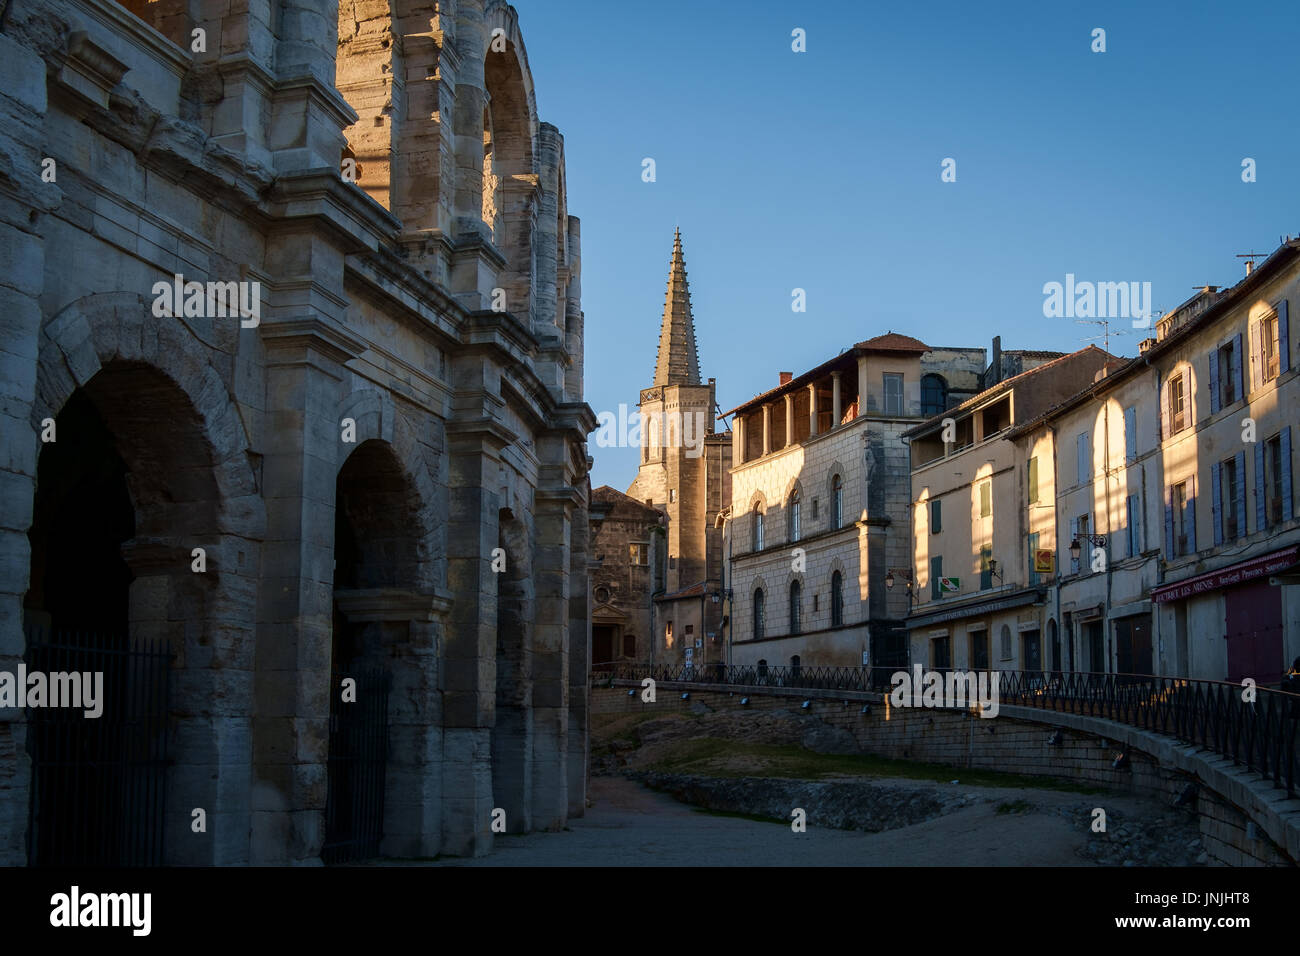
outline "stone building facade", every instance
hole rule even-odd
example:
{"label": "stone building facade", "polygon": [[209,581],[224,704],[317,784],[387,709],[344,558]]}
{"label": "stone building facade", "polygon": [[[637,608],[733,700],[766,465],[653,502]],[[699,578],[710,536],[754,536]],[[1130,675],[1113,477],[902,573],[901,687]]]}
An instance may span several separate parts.
{"label": "stone building facade", "polygon": [[729,664],[780,666],[891,664],[907,658],[902,622],[908,611],[906,587],[892,590],[886,585],[891,569],[911,566],[909,458],[902,434],[922,419],[979,390],[987,360],[983,349],[932,348],[908,336],[891,333],[861,342],[801,376],[781,373],[779,386],[732,410],[734,439],[732,485],[735,504],[726,520],[729,610]]}
{"label": "stone building facade", "polygon": [[[588,434],[596,424],[582,393],[583,326],[579,224],[566,210],[563,137],[539,118],[516,11],[497,0],[273,0],[245,5],[203,0],[14,0],[0,35],[0,338],[4,420],[0,479],[0,672],[71,642],[68,660],[95,663],[151,640],[170,658],[152,736],[134,743],[154,754],[162,802],[123,796],[136,782],[122,752],[72,781],[58,770],[50,734],[85,743],[127,719],[143,677],[109,666],[105,721],[67,724],[17,709],[0,710],[0,863],[139,859],[134,828],[154,831],[150,861],[180,864],[284,864],[371,854],[410,857],[488,852],[495,807],[511,832],[559,828],[585,806],[588,621]],[[97,830],[79,843],[72,826],[94,808]],[[353,767],[366,758],[378,790],[364,793]],[[353,731],[388,736],[365,750]],[[191,828],[194,807],[205,810],[206,831]]]}
{"label": "stone building facade", "polygon": [[1030,473],[1025,455],[1047,461],[1052,448],[1041,445],[1022,446],[1012,439],[1013,431],[1089,385],[1112,357],[1091,345],[1001,381],[943,415],[938,415],[906,431],[911,457],[911,555],[904,572],[913,604],[907,616],[910,662],[934,668],[1015,669],[1018,661],[1028,669],[1042,666],[1042,610],[1047,596],[1039,575],[1024,559],[1029,535],[1047,532],[1038,503],[1047,490],[1039,486],[1039,470]]}
{"label": "stone building facade", "polygon": [[663,593],[666,567],[666,537],[665,514],[606,485],[592,490],[591,503],[593,572],[592,577],[592,640],[591,663],[593,670],[600,670],[603,665],[642,662],[648,664],[650,640],[655,628],[655,596]]}

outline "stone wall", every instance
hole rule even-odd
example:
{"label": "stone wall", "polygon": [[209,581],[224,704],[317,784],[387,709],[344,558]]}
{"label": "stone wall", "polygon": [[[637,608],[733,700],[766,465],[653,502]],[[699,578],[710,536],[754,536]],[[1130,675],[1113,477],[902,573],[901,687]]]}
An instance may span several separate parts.
{"label": "stone wall", "polygon": [[[597,686],[593,691],[592,714],[689,712],[692,702],[701,701],[716,709],[788,710],[800,708],[804,700],[813,701],[809,711],[833,726],[851,732],[864,753],[898,759],[1062,779],[1172,802],[1191,784],[1204,842],[1211,857],[1230,865],[1294,865],[1300,858],[1300,826],[1279,802],[1271,783],[1208,753],[1180,745],[1175,739],[1102,720],[1003,705],[996,719],[972,717],[965,711],[891,707],[879,694],[792,689],[739,687],[722,692],[702,684],[658,683],[655,704],[642,702],[640,682],[619,680],[616,687]],[[1128,769],[1115,769],[1113,764],[1120,751],[1129,754]],[[1059,730],[1060,745],[1048,743]],[[1094,797],[1104,810],[1105,794]]]}

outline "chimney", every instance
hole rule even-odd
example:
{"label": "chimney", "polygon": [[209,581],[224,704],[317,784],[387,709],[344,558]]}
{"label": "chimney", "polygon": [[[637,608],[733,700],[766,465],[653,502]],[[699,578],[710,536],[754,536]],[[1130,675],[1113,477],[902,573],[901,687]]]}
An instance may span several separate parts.
{"label": "chimney", "polygon": [[787,385],[792,379],[792,372],[783,371],[779,373],[779,385]]}
{"label": "chimney", "polygon": [[992,345],[992,363],[991,367],[992,375],[992,380],[987,386],[997,385],[1002,379],[1001,352],[1001,341],[999,336],[993,336]]}
{"label": "chimney", "polygon": [[1247,276],[1250,276],[1252,274],[1254,265],[1253,259],[1247,259],[1245,266],[1245,271]]}

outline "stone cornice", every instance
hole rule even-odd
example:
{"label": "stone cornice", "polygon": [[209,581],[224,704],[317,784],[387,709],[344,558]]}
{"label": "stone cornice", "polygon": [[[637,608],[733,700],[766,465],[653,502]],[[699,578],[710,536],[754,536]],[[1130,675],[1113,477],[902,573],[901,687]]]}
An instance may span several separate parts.
{"label": "stone cornice", "polygon": [[447,616],[454,602],[451,593],[436,589],[432,592],[393,588],[334,590],[334,600],[350,623],[406,621],[430,621]]}
{"label": "stone cornice", "polygon": [[298,348],[315,351],[341,364],[361,355],[367,346],[363,340],[350,335],[339,326],[316,316],[297,316],[285,318],[264,317],[259,326],[259,333],[268,351]]}
{"label": "stone cornice", "polygon": [[278,176],[260,210],[267,220],[266,227],[269,233],[290,227],[305,220],[315,220],[327,227],[341,247],[349,254],[377,250],[383,242],[392,240],[401,224],[396,218],[357,187],[343,180],[336,169],[321,168],[290,173]]}

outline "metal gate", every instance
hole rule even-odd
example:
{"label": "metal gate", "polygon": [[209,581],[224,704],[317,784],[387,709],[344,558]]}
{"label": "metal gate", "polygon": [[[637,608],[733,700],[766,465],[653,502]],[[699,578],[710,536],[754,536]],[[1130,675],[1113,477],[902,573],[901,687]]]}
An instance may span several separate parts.
{"label": "metal gate", "polygon": [[48,634],[28,630],[27,672],[103,674],[100,717],[89,718],[80,707],[36,707],[27,709],[28,750],[32,763],[28,832],[28,860],[31,865],[149,866],[163,863],[164,816],[169,669],[172,656],[165,642],[129,641],[125,636],[75,631]]}
{"label": "metal gate", "polygon": [[[385,781],[389,731],[388,704],[391,682],[387,672],[376,670],[353,670],[346,674],[334,674],[331,681],[331,707],[329,731],[328,778],[325,839],[321,854],[322,862],[329,864],[372,858],[378,856],[383,829]],[[343,702],[341,688],[345,676],[356,680],[356,696],[353,702]]]}

